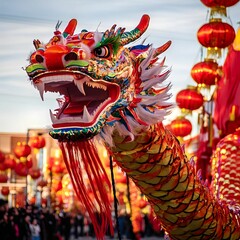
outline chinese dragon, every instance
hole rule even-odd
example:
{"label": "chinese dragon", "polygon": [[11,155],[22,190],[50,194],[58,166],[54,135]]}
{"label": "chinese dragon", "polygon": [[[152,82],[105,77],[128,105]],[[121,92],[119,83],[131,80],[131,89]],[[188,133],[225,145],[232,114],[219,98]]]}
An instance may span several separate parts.
{"label": "chinese dragon", "polygon": [[[111,185],[99,158],[95,142],[104,144],[109,154],[118,165],[136,185],[148,200],[163,228],[171,239],[189,239],[193,240],[202,239],[240,239],[240,219],[239,208],[223,203],[216,197],[212,193],[195,170],[194,162],[187,159],[183,148],[175,136],[163,126],[162,122],[165,116],[170,113],[172,106],[169,102],[171,85],[165,82],[170,72],[170,68],[165,65],[165,58],[159,59],[160,55],[170,46],[171,40],[157,48],[142,42],[133,46],[125,46],[139,39],[148,28],[150,17],[144,14],[137,27],[130,31],[114,26],[104,32],[83,30],[78,34],[74,34],[77,24],[76,18],[71,20],[63,32],[59,30],[60,24],[57,24],[53,37],[45,44],[38,40],[33,41],[36,50],[30,56],[30,64],[26,67],[26,71],[34,87],[38,89],[42,98],[45,92],[59,93],[57,100],[59,106],[54,111],[50,111],[52,122],[51,136],[58,141],[63,153],[64,159],[77,195],[86,206],[93,221],[98,240],[104,238],[104,232],[111,220],[111,209],[106,192]],[[85,174],[95,196],[94,202],[90,200],[86,190],[90,186],[85,186]]]}

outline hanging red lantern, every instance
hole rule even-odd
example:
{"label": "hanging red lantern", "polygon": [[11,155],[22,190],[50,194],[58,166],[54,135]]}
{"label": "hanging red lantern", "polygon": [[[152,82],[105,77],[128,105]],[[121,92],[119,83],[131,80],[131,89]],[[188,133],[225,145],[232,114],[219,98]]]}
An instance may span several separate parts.
{"label": "hanging red lantern", "polygon": [[3,162],[4,162],[5,158],[5,154],[1,151],[0,152],[0,163]]}
{"label": "hanging red lantern", "polygon": [[141,209],[145,208],[148,204],[148,202],[142,198],[139,200],[138,199],[138,204],[137,204],[140,209]]}
{"label": "hanging red lantern", "polygon": [[186,109],[191,111],[195,110],[199,108],[203,105],[203,98],[202,94],[198,92],[196,88],[192,87],[193,88],[189,87],[188,89],[181,90],[176,96],[176,100],[178,107],[182,109]]}
{"label": "hanging red lantern", "polygon": [[175,136],[180,137],[184,137],[190,134],[192,130],[192,126],[191,122],[187,119],[183,117],[178,117],[178,118],[172,121],[170,127],[171,125],[171,130]]}
{"label": "hanging red lantern", "polygon": [[14,156],[12,154],[8,154],[8,156],[7,154],[5,158],[4,165],[5,165],[7,169],[14,169],[16,164],[16,162]]}
{"label": "hanging red lantern", "polygon": [[0,171],[4,171],[8,168],[7,167],[4,162],[1,162],[0,165]]}
{"label": "hanging red lantern", "polygon": [[37,135],[39,136],[34,136],[30,138],[29,143],[29,145],[33,148],[39,149],[44,148],[46,143],[45,138],[41,135]]}
{"label": "hanging red lantern", "polygon": [[197,84],[209,86],[214,85],[221,79],[220,69],[217,63],[212,59],[206,59],[202,62],[200,62],[194,65],[191,70],[191,74],[192,78],[196,81]]}
{"label": "hanging red lantern", "polygon": [[25,163],[20,162],[16,164],[15,169],[15,173],[20,176],[25,177],[29,174],[28,173],[29,170],[26,164],[27,163]]}
{"label": "hanging red lantern", "polygon": [[47,186],[47,181],[43,179],[42,179],[37,182],[37,186],[38,186],[42,188],[46,186]]}
{"label": "hanging red lantern", "polygon": [[41,172],[40,169],[29,169],[29,174],[32,178],[32,179],[36,180],[37,179],[41,176]]}
{"label": "hanging red lantern", "polygon": [[2,187],[1,192],[2,195],[4,196],[8,196],[10,192],[9,187]]}
{"label": "hanging red lantern", "polygon": [[224,22],[222,22],[220,18],[214,18],[210,20],[210,22],[205,24],[198,30],[197,35],[198,40],[202,46],[203,46],[207,48],[220,48],[220,49],[228,47],[234,41],[235,37],[235,31],[233,27],[229,24]]}
{"label": "hanging red lantern", "polygon": [[5,172],[1,172],[0,175],[0,183],[6,183],[8,181],[8,177],[6,173]]}
{"label": "hanging red lantern", "polygon": [[127,184],[127,177],[125,175],[121,175],[115,178],[117,179],[115,181],[116,183]]}
{"label": "hanging red lantern", "polygon": [[14,150],[14,153],[17,158],[26,157],[29,155],[30,155],[31,151],[31,147],[27,144],[24,142],[18,142]]}
{"label": "hanging red lantern", "polygon": [[25,163],[27,168],[30,169],[33,165],[33,161],[31,156],[30,156],[27,158]]}
{"label": "hanging red lantern", "polygon": [[222,6],[225,7],[230,7],[234,5],[240,1],[238,0],[201,0],[202,3],[206,6],[211,8],[214,7]]}

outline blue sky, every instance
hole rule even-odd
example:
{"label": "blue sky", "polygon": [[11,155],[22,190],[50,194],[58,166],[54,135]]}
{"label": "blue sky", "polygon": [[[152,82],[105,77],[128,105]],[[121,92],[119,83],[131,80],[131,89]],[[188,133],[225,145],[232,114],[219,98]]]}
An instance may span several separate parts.
{"label": "blue sky", "polygon": [[[48,110],[56,105],[55,100],[55,96],[45,94],[45,100],[43,103],[38,92],[31,84],[23,68],[28,65],[27,59],[34,48],[32,43],[33,39],[37,38],[44,42],[48,41],[52,35],[58,20],[62,21],[61,27],[64,29],[66,25],[71,18],[76,18],[78,21],[78,26],[76,32],[85,29],[92,31],[99,29],[99,31],[104,31],[116,23],[120,27],[126,27],[127,31],[133,29],[138,23],[142,15],[146,13],[151,18],[149,27],[143,37],[147,38],[146,43],[154,44],[155,48],[172,39],[172,45],[165,54],[167,58],[165,63],[172,67],[172,72],[169,78],[173,85],[172,90],[173,96],[172,101],[175,101],[175,94],[188,85],[194,85],[194,81],[191,79],[190,72],[193,65],[200,61],[200,51],[201,47],[197,40],[197,31],[207,20],[208,8],[199,1],[185,0],[186,1],[172,0],[120,0],[116,1],[112,0],[100,0],[102,1],[90,0],[86,1],[80,0],[51,0],[47,1],[25,0],[0,0],[0,29],[1,33],[0,50],[0,132],[25,132],[30,128],[43,128],[52,126]],[[236,30],[240,19],[240,3],[228,9],[229,20]]]}

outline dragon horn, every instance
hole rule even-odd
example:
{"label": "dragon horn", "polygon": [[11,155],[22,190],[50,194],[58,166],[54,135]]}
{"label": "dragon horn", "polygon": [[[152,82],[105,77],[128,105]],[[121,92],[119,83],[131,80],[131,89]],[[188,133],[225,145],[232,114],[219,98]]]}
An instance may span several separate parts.
{"label": "dragon horn", "polygon": [[150,18],[147,14],[143,15],[137,27],[131,31],[129,32],[125,32],[121,35],[121,39],[120,41],[121,45],[125,45],[131,42],[132,42],[140,37],[147,29],[149,24]]}
{"label": "dragon horn", "polygon": [[68,24],[63,33],[64,38],[66,38],[69,34],[70,36],[73,35],[77,25],[77,20],[75,19],[71,19]]}

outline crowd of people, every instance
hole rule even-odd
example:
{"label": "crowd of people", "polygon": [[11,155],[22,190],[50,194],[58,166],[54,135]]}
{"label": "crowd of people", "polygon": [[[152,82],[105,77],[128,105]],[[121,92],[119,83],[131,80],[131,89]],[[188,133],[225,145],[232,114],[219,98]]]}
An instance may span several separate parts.
{"label": "crowd of people", "polygon": [[[94,238],[95,236],[93,227],[89,218],[79,212],[73,212],[56,211],[46,208],[40,208],[32,205],[28,205],[24,208],[17,208],[13,207],[9,208],[7,200],[0,199],[0,239],[3,240],[78,240],[85,236]],[[120,225],[125,224],[126,227],[123,227],[120,234],[124,235],[125,238],[133,240],[136,239],[130,227],[131,223],[130,219],[126,217],[123,221],[120,217],[119,219]],[[151,230],[151,226],[145,227],[145,232],[141,233],[144,237],[145,233],[148,236],[155,234]],[[115,237],[109,235],[109,239]]]}

